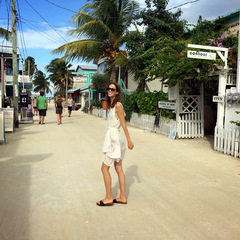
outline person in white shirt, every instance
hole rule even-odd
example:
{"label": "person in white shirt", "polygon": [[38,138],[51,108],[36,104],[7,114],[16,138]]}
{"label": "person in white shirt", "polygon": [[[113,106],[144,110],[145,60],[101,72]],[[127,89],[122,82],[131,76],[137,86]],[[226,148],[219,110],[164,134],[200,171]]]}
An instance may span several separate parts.
{"label": "person in white shirt", "polygon": [[71,114],[74,103],[74,101],[69,93],[68,97],[67,102],[66,101],[68,108],[68,117],[71,117]]}

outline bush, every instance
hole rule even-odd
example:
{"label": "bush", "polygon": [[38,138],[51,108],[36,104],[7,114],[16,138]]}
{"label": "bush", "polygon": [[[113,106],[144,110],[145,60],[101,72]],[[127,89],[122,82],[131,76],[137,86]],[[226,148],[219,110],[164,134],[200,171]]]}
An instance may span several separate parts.
{"label": "bush", "polygon": [[92,102],[92,106],[97,108],[98,109],[102,108],[102,102],[98,100],[96,100]]}
{"label": "bush", "polygon": [[[141,114],[154,115],[158,115],[159,113],[158,105],[158,101],[168,101],[168,95],[165,93],[161,91],[158,92],[156,91],[148,93],[146,92],[136,92],[130,95],[128,95],[124,96],[123,100],[123,104],[124,108],[126,121],[129,121],[133,112],[135,112],[141,115]],[[161,113],[161,117],[167,118],[170,119],[174,119],[176,118],[175,114],[171,110],[163,109]]]}

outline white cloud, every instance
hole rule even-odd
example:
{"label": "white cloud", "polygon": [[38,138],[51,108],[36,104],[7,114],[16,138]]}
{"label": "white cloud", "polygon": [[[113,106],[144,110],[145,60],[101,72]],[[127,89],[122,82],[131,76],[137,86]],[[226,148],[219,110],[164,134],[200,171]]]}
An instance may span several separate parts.
{"label": "white cloud", "polygon": [[[70,28],[68,27],[64,27],[66,28],[60,28],[55,31],[51,29],[49,30],[38,31],[28,30],[24,32],[24,38],[26,47],[30,49],[38,48],[43,49],[47,49],[51,50],[56,48],[66,43],[66,42],[73,41],[74,39],[70,37],[67,33]],[[20,39],[18,41],[20,44]]]}

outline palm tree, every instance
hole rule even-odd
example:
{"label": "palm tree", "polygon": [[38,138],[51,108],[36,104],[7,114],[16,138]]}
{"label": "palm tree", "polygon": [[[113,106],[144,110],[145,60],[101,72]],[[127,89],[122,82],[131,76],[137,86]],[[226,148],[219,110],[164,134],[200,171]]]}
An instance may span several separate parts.
{"label": "palm tree", "polygon": [[51,89],[50,88],[50,84],[48,80],[48,78],[46,78],[46,74],[45,74],[41,71],[40,70],[35,73],[34,78],[32,82],[34,86],[33,92],[38,92],[42,90],[43,91],[47,93],[52,93]]}
{"label": "palm tree", "polygon": [[0,37],[4,38],[5,40],[9,41],[13,40],[11,39],[12,33],[11,32],[3,28],[0,28]]}
{"label": "palm tree", "polygon": [[132,19],[139,10],[139,4],[132,0],[92,0],[92,3],[87,4],[80,9],[80,12],[73,16],[72,20],[76,28],[68,33],[82,39],[68,43],[54,50],[53,53],[65,53],[64,59],[74,60],[75,59],[89,62],[93,60],[106,59],[110,70],[112,80],[116,83],[116,60],[119,58],[127,58],[127,52],[119,48],[123,45],[123,37],[127,28],[130,24]]}
{"label": "palm tree", "polygon": [[46,70],[50,73],[49,76],[50,81],[54,84],[55,87],[60,89],[60,93],[61,93],[63,97],[65,95],[67,98],[66,88],[68,88],[68,85],[71,89],[73,83],[73,79],[72,70],[68,69],[72,67],[72,65],[68,62],[66,60],[60,59],[57,58],[57,59],[52,60],[50,64],[46,66]]}
{"label": "palm tree", "polygon": [[34,76],[33,75],[36,69],[35,60],[33,57],[29,56],[28,56],[25,61],[25,67],[24,71],[25,73],[23,74],[28,74],[28,67],[30,63],[30,76]]}

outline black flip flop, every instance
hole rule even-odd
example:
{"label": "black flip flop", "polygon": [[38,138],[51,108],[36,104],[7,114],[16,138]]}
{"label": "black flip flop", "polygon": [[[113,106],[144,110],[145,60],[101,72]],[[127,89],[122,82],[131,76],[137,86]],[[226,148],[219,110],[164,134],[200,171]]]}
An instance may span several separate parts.
{"label": "black flip flop", "polygon": [[117,199],[115,199],[114,198],[113,203],[122,204],[127,204],[127,202],[117,201]]}
{"label": "black flip flop", "polygon": [[98,201],[96,204],[99,206],[112,206],[113,205],[113,201],[112,203],[107,203],[105,204],[101,199],[101,202],[100,200],[98,204]]}

